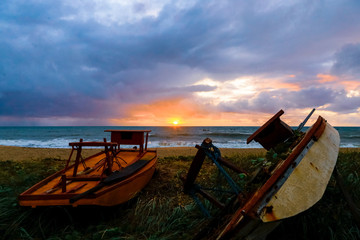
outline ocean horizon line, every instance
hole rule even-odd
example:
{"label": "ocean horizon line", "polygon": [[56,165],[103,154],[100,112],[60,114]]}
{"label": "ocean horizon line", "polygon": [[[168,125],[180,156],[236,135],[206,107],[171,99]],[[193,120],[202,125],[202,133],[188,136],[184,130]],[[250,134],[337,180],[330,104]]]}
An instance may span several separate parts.
{"label": "ocean horizon line", "polygon": [[[156,127],[169,127],[173,128],[186,127],[261,127],[262,125],[211,125],[183,125],[168,125],[156,126],[146,125],[140,126],[112,125],[13,125],[0,125],[0,127],[119,127],[123,128],[128,127]],[[339,127],[343,128],[350,127],[360,127],[360,125],[342,126],[331,125],[334,127]],[[298,127],[298,125],[294,126],[289,125],[291,126],[290,127],[294,128]],[[313,125],[306,125],[303,127],[310,127]]]}
{"label": "ocean horizon line", "polygon": [[[9,146],[34,147],[55,148],[61,148],[68,147],[68,142],[75,142],[84,139],[84,141],[103,141],[104,138],[110,139],[110,133],[104,131],[113,129],[124,130],[150,130],[148,146],[151,148],[162,147],[192,147],[200,143],[206,138],[211,138],[217,147],[228,148],[261,148],[261,145],[254,141],[247,145],[247,140],[260,126],[161,126],[68,126],[7,126],[5,127],[0,127],[0,145]],[[360,127],[335,127],[339,132],[341,140],[341,147],[360,147]],[[307,130],[309,126],[305,126],[303,131]],[[297,126],[292,128],[296,129]]]}

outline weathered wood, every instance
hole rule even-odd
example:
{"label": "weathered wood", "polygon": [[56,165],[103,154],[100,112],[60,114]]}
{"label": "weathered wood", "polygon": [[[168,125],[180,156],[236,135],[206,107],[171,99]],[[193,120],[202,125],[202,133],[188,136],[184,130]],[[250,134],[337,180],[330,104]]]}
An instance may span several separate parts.
{"label": "weathered wood", "polygon": [[315,123],[306,133],[304,137],[300,143],[296,146],[292,153],[288,156],[286,160],[281,163],[281,165],[276,168],[271,176],[262,186],[247,202],[244,206],[238,209],[235,213],[232,218],[219,236],[219,239],[224,239],[224,236],[227,236],[231,233],[233,233],[240,229],[239,228],[241,222],[244,217],[250,215],[256,218],[256,212],[255,208],[259,202],[259,201],[263,199],[265,195],[275,184],[281,177],[284,173],[291,165],[295,159],[299,156],[311,139],[315,136],[321,136],[324,130],[323,126],[321,125],[326,124],[325,120],[320,116]]}
{"label": "weathered wood", "polygon": [[191,190],[195,181],[195,180],[198,175],[200,171],[206,155],[203,149],[201,149],[201,147],[197,145],[196,147],[198,150],[192,162],[186,177],[184,184],[184,192],[187,192]]}
{"label": "weathered wood", "polygon": [[67,177],[67,180],[74,181],[98,181],[102,179],[100,175],[91,175],[87,176],[78,176],[74,177],[70,176]]}
{"label": "weathered wood", "polygon": [[[144,150],[144,144],[145,142],[145,152],[147,149],[148,135],[151,130],[105,130],[105,132],[111,132],[111,142],[116,142],[119,149],[120,149],[120,145],[138,145],[139,147],[139,151],[141,154]],[[144,135],[146,132],[146,140],[144,141]]]}
{"label": "weathered wood", "polygon": [[73,146],[76,147],[74,146],[81,147],[85,146],[94,147],[113,147],[117,145],[117,143],[115,142],[71,142],[70,141],[69,146]]}
{"label": "weathered wood", "polygon": [[247,141],[247,145],[249,143],[257,137],[258,135],[259,134],[265,129],[273,122],[277,119],[282,115],[284,114],[284,111],[282,109],[278,112],[263,125],[258,129],[249,137],[248,137]]}
{"label": "weathered wood", "polygon": [[201,194],[201,195],[207,199],[213,204],[218,207],[218,208],[223,209],[225,208],[225,204],[224,204],[220,202],[214,197],[210,194],[204,190],[202,189],[197,189],[197,192]]}
{"label": "weathered wood", "polygon": [[75,177],[77,173],[79,162],[80,164],[81,156],[82,148],[80,145],[77,149],[77,153],[74,166],[73,173],[73,177]]}
{"label": "weathered wood", "polygon": [[265,149],[269,150],[279,144],[283,142],[290,137],[293,136],[293,131],[290,126],[289,126],[284,122],[280,120],[280,116],[285,112],[281,110],[276,114],[261,127],[250,136],[247,140],[247,144],[248,144],[253,140],[254,140],[260,143]]}
{"label": "weathered wood", "polygon": [[62,191],[63,193],[66,192],[66,183],[67,185],[66,180],[67,182],[66,176],[64,173],[61,177],[61,181]]}
{"label": "weathered wood", "polygon": [[290,175],[282,185],[276,184],[279,188],[275,194],[271,196],[269,200],[263,208],[258,210],[257,210],[263,222],[268,222],[286,218],[293,216],[308,209],[321,199],[332,174],[337,160],[340,142],[340,137],[337,131],[328,124],[327,125],[324,120],[313,136],[318,136],[317,141],[313,142],[309,149],[307,147],[305,154],[299,157],[302,158],[297,166],[292,171]]}
{"label": "weathered wood", "polygon": [[71,193],[76,191],[87,185],[87,183],[81,183],[77,185],[66,191],[66,193]]}
{"label": "weathered wood", "polygon": [[[69,158],[64,169],[58,172],[36,184],[18,196],[20,206],[29,206],[33,207],[40,206],[48,206],[69,205],[73,206],[82,205],[114,206],[127,201],[132,198],[149,182],[155,171],[157,160],[157,154],[156,150],[149,150],[141,152],[129,149],[116,151],[117,142],[106,142],[105,138],[103,142],[84,142],[81,138],[79,142],[74,142],[69,144],[72,148]],[[108,184],[103,189],[80,200],[73,204],[69,203],[69,199],[92,188],[98,184],[97,182],[106,179],[110,173],[111,177],[107,180]],[[82,149],[84,146],[97,147],[104,147],[104,150],[85,159],[81,157]],[[125,168],[130,165],[143,164],[142,160],[148,162],[137,170],[125,176],[121,177],[114,173]],[[77,151],[75,163],[70,166],[71,156],[75,150]],[[115,160],[117,164],[113,165],[114,156],[123,160],[121,163]]]}
{"label": "weathered wood", "polygon": [[73,145],[72,148],[72,149],[68,159],[65,166],[64,171],[66,171],[68,169],[72,156],[73,153],[75,148],[74,147]]}
{"label": "weathered wood", "polygon": [[247,174],[248,173],[237,166],[235,165],[231,162],[221,157],[217,159],[219,163],[229,168],[238,173],[243,173]]}
{"label": "weathered wood", "polygon": [[102,188],[107,185],[115,183],[115,182],[119,182],[127,178],[135,173],[148,164],[151,161],[143,160],[139,160],[134,163],[119,171],[115,172],[114,172],[108,177],[104,179],[104,180],[94,187],[90,189],[85,192],[70,198],[70,203],[74,203],[82,198],[86,197],[91,194],[94,193]]}

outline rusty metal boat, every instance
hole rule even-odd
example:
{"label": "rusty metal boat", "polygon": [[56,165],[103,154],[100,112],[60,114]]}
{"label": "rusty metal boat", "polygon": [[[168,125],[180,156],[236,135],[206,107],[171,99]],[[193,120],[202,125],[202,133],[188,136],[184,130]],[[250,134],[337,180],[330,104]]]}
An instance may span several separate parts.
{"label": "rusty metal boat", "polygon": [[[134,197],[151,179],[155,170],[157,159],[157,151],[147,149],[148,137],[150,130],[106,130],[106,132],[111,132],[111,142],[107,142],[105,138],[103,142],[85,142],[81,138],[79,142],[72,142],[68,144],[72,149],[68,160],[63,170],[59,171],[36,184],[18,196],[19,205],[32,207],[43,206],[71,205],[69,206],[87,205],[110,206],[118,205],[127,201]],[[105,149],[96,154],[84,159],[81,154],[84,147],[100,147]],[[128,149],[123,147],[123,145],[135,145],[135,147]],[[74,152],[76,152],[76,156],[73,163],[72,157]]]}
{"label": "rusty metal boat", "polygon": [[[209,229],[203,231],[196,238],[200,239],[204,238],[229,239],[236,236],[236,239],[260,239],[265,236],[276,227],[280,220],[294,216],[308,209],[322,198],[337,161],[340,139],[338,132],[323,118],[319,116],[316,122],[305,132],[300,131],[313,112],[313,110],[295,131],[279,118],[285,112],[281,110],[247,139],[248,143],[254,140],[261,144],[266,150],[271,151],[282,145],[288,146],[290,150],[284,159],[280,159],[268,174],[268,178],[257,190],[251,193],[243,193],[226,171],[224,167],[239,173],[241,169],[221,157],[220,153],[209,139],[205,139],[201,146],[197,146],[198,151],[184,181],[184,192],[192,195],[200,207],[206,213],[204,206],[201,202],[199,196],[203,197],[221,209],[228,211],[227,215]],[[234,199],[229,203],[222,203],[196,184],[195,181],[206,155],[216,165],[227,180],[233,193]]]}

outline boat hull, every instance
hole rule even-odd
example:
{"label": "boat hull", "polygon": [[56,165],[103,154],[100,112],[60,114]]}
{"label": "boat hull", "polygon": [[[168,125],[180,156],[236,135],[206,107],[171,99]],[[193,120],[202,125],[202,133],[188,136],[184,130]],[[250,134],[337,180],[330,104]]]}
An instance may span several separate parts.
{"label": "boat hull", "polygon": [[293,216],[308,209],[316,203],[323,195],[336,163],[338,155],[340,140],[338,132],[320,116],[315,124],[308,130],[303,138],[284,161],[280,162],[273,171],[271,176],[260,189],[255,192],[245,205],[238,209],[234,214],[232,218],[217,238],[218,239],[227,239],[231,236],[237,235],[240,239],[244,238],[254,231],[254,228],[250,227],[253,222],[261,223],[256,227],[262,227],[263,224],[270,226],[269,223]]}
{"label": "boat hull", "polygon": [[324,193],[333,171],[337,160],[340,142],[340,138],[338,132],[330,125],[327,122],[324,132],[318,140],[310,143],[310,147],[297,166],[295,167],[290,175],[278,191],[272,196],[270,200],[265,206],[258,210],[260,218],[263,222],[269,222],[290,217],[306,210],[320,200]]}

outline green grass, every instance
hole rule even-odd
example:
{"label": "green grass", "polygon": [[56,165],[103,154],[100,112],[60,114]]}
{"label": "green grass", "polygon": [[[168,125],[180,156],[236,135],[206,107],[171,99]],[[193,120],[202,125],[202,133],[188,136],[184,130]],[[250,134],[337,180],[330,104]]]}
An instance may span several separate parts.
{"label": "green grass", "polygon": [[[37,162],[13,162],[9,161],[1,162],[0,177],[0,238],[7,239],[176,239],[180,237],[184,239],[189,239],[196,225],[203,220],[203,216],[196,206],[186,195],[182,194],[181,183],[178,177],[179,169],[174,169],[171,173],[161,168],[152,181],[138,197],[122,205],[114,207],[39,207],[34,209],[19,206],[17,202],[17,196],[26,189],[47,176],[60,169],[64,166],[64,162],[53,159],[44,159]],[[191,159],[177,160],[177,164],[185,170],[188,166],[185,162],[190,163]],[[169,165],[169,159],[162,159],[163,165]]]}
{"label": "green grass", "polygon": [[[203,217],[201,212],[191,198],[182,192],[182,183],[178,176],[185,174],[191,163],[192,157],[181,157],[159,159],[159,170],[147,187],[134,199],[122,205],[114,207],[39,207],[34,209],[19,206],[17,202],[17,196],[26,189],[64,166],[64,162],[56,159],[45,159],[37,161],[22,162],[0,161],[0,238],[5,239],[129,239],[190,239],[210,220]],[[332,178],[322,199],[310,209],[294,217],[284,220],[267,239],[360,239],[360,232],[334,178]],[[355,203],[360,203],[360,152],[340,152],[337,166]],[[213,165],[207,159],[197,181],[205,186],[209,182],[219,182],[223,181]],[[229,159],[236,164],[250,170],[254,167],[250,160],[264,157],[261,155],[252,155],[250,156],[236,156]],[[214,210],[208,202],[204,202],[213,214]],[[233,175],[239,182],[242,178],[238,175]]]}

